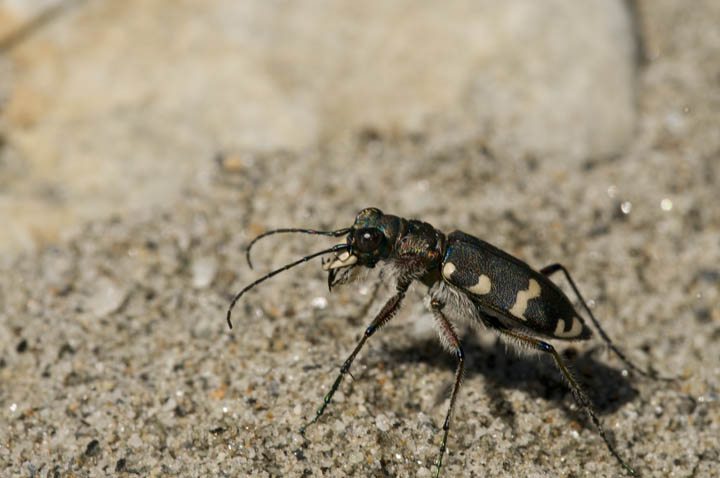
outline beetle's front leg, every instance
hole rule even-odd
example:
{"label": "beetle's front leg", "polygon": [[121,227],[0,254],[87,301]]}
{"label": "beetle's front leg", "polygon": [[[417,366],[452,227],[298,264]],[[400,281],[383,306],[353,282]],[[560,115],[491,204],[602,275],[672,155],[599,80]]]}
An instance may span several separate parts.
{"label": "beetle's front leg", "polygon": [[340,372],[327,395],[325,396],[322,404],[318,409],[314,418],[308,423],[300,428],[299,432],[303,435],[307,427],[317,422],[324,412],[342,381],[345,374],[347,374],[355,358],[369,337],[373,335],[375,331],[391,320],[399,308],[411,282],[400,282],[397,286],[397,292],[385,304],[381,310],[366,329],[360,341],[340,369]]}

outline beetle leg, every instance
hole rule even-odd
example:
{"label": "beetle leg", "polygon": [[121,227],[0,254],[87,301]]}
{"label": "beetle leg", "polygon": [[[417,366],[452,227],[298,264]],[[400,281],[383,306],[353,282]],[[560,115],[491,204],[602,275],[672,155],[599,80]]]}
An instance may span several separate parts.
{"label": "beetle leg", "polygon": [[499,332],[535,349],[550,354],[553,358],[560,371],[568,383],[576,401],[587,414],[595,426],[610,452],[616,459],[631,475],[635,475],[636,471],[623,461],[610,442],[595,412],[589,399],[578,382],[553,346],[541,340],[520,334],[506,328],[497,328]]}
{"label": "beetle leg", "polygon": [[600,325],[584,299],[580,293],[578,288],[567,270],[562,264],[556,263],[543,268],[540,272],[548,277],[558,271],[562,271],[574,292],[582,304],[584,309],[589,315],[593,323],[598,330],[603,340],[618,356],[627,367],[639,374],[652,379],[666,381],[673,381],[673,378],[660,377],[653,370],[645,371],[634,364],[615,346],[609,337]]}
{"label": "beetle leg", "polygon": [[443,458],[445,451],[453,412],[457,396],[462,379],[464,367],[464,353],[460,342],[452,325],[447,319],[442,312],[444,304],[436,300],[432,300],[430,306],[434,316],[440,326],[441,331],[448,344],[455,348],[457,356],[457,365],[455,375],[455,380],[450,399],[450,403],[444,423],[443,428],[443,436],[441,444],[439,457],[436,463],[436,478],[439,476]]}
{"label": "beetle leg", "polygon": [[340,372],[327,395],[325,396],[322,404],[318,409],[314,418],[308,423],[300,428],[299,432],[303,435],[307,427],[317,422],[324,412],[342,381],[345,374],[348,374],[351,366],[355,358],[362,348],[369,337],[373,335],[375,331],[391,320],[399,308],[407,290],[410,284],[409,282],[402,282],[397,284],[397,292],[385,304],[381,310],[366,329],[360,341],[340,369]]}

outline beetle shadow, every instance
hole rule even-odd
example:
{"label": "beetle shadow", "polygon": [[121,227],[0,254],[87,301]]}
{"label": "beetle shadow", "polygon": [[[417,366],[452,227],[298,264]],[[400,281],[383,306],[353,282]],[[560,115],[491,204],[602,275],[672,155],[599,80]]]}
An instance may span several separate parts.
{"label": "beetle shadow", "polygon": [[[515,413],[508,395],[509,390],[521,390],[531,397],[555,402],[572,419],[581,422],[587,427],[592,427],[586,415],[579,407],[571,408],[576,403],[570,389],[551,356],[540,353],[525,353],[516,346],[497,339],[491,346],[478,341],[478,330],[470,329],[461,337],[466,358],[464,372],[465,381],[478,374],[485,378],[484,393],[489,397],[491,414],[504,420],[511,429],[515,429]],[[622,372],[603,363],[596,358],[598,347],[594,347],[580,354],[576,352],[574,346],[555,341],[564,362],[571,370],[592,403],[595,411],[600,415],[611,414],[638,396],[638,391],[634,388],[630,377],[623,376]],[[454,372],[456,365],[454,354],[444,351],[438,339],[432,338],[400,348],[391,346],[385,352],[392,361],[400,363],[425,363],[432,367]],[[436,398],[437,405],[450,395],[452,379],[450,374],[447,386],[439,388]]]}

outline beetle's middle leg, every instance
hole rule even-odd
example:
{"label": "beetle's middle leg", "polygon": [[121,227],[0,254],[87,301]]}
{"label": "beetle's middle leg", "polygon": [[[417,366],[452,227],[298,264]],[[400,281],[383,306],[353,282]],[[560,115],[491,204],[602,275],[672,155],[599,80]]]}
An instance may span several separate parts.
{"label": "beetle's middle leg", "polygon": [[672,381],[672,378],[659,377],[654,371],[644,371],[628,359],[613,343],[609,337],[600,325],[584,299],[574,281],[571,277],[568,271],[562,264],[556,263],[543,268],[540,272],[548,277],[558,271],[562,271],[569,283],[575,294],[583,305],[583,307],[590,317],[592,322],[598,330],[602,339],[618,356],[625,365],[632,370],[644,376],[657,380]]}
{"label": "beetle's middle leg", "polygon": [[444,340],[447,340],[447,344],[455,349],[457,358],[457,365],[455,375],[455,380],[450,399],[450,403],[444,423],[443,428],[443,436],[440,448],[440,454],[436,464],[436,477],[439,476],[441,466],[446,447],[451,421],[456,400],[463,376],[464,364],[464,353],[461,344],[453,327],[442,312],[444,304],[436,300],[431,300],[430,307],[438,324]]}
{"label": "beetle's middle leg", "polygon": [[587,414],[595,426],[610,452],[616,459],[630,474],[635,475],[635,470],[623,461],[609,440],[604,429],[597,416],[590,400],[574,376],[555,349],[552,345],[533,337],[526,336],[511,330],[504,327],[494,327],[498,332],[534,349],[550,354],[566,380],[571,390],[576,401]]}
{"label": "beetle's middle leg", "polygon": [[381,310],[366,329],[360,341],[340,369],[340,372],[327,395],[325,396],[322,404],[318,409],[314,418],[308,423],[300,428],[299,432],[303,435],[307,427],[317,422],[323,414],[346,374],[347,374],[355,358],[369,337],[373,335],[375,331],[391,320],[399,308],[411,282],[400,282],[397,286],[397,292],[385,304]]}

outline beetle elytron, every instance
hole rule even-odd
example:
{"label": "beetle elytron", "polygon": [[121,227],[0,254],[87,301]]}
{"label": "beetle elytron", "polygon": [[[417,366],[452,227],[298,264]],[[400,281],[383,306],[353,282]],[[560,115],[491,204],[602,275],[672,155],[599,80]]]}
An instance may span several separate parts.
{"label": "beetle elytron", "polygon": [[645,376],[658,378],[652,373],[639,370],[614,346],[593,315],[566,269],[561,264],[554,264],[537,271],[518,259],[479,239],[459,231],[446,235],[427,223],[385,214],[376,208],[366,208],[359,212],[352,227],[332,231],[320,231],[309,229],[276,229],[259,235],[248,245],[247,258],[250,267],[250,248],[261,238],[278,233],[304,233],[337,237],[346,236],[346,242],[307,256],[271,272],[248,285],[233,298],[227,313],[227,323],[232,328],[231,315],[234,305],[249,289],[282,272],[316,257],[332,253],[333,257],[322,266],[328,273],[328,288],[352,280],[361,267],[373,268],[381,262],[384,276],[392,280],[395,292],[368,326],[359,342],[341,367],[340,372],[312,420],[300,429],[301,434],[321,417],[365,342],[381,327],[390,321],[398,310],[412,281],[419,281],[428,287],[426,303],[434,317],[442,343],[456,354],[457,362],[454,384],[443,428],[443,434],[436,466],[436,476],[439,476],[464,366],[464,353],[453,324],[460,320],[469,319],[482,323],[516,345],[550,354],[567,382],[577,402],[590,418],[611,454],[631,475],[636,473],[619,455],[609,440],[586,395],[555,349],[542,339],[585,340],[591,336],[591,331],[563,292],[547,277],[558,271],[562,271],[602,338],[629,368]]}

